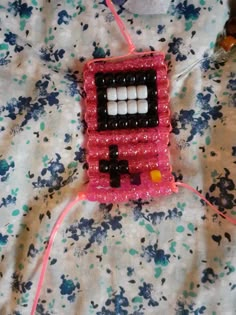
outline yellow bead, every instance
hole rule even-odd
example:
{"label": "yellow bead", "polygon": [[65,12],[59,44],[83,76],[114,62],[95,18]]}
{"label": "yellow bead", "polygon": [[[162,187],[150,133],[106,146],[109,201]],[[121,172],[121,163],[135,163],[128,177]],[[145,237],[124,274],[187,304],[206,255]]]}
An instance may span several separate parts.
{"label": "yellow bead", "polygon": [[158,183],[156,182],[160,182],[162,178],[161,172],[158,170],[154,170],[150,171],[150,176],[152,181]]}

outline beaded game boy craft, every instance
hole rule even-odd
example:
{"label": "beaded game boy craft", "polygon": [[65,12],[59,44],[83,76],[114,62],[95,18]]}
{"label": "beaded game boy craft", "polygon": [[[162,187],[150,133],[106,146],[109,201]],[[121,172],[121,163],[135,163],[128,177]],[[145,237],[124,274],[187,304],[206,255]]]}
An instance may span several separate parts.
{"label": "beaded game boy craft", "polygon": [[88,63],[84,71],[84,86],[86,93],[86,112],[85,117],[88,128],[87,153],[89,183],[86,194],[88,199],[103,202],[115,202],[124,201],[129,199],[148,198],[159,195],[166,195],[176,191],[170,163],[168,146],[170,129],[170,118],[167,71],[163,54],[159,53],[137,54],[123,61],[96,61]]}

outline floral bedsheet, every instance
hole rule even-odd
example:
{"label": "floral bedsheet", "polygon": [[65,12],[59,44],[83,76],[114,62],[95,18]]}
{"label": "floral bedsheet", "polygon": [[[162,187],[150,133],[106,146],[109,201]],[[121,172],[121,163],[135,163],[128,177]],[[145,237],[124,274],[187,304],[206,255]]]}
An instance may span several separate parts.
{"label": "floral bedsheet", "polygon": [[[63,209],[86,184],[86,168],[84,137],[83,101],[84,96],[82,75],[85,62],[90,59],[121,55],[128,50],[110,11],[102,0],[1,0],[0,5],[0,315],[29,315],[37,287],[42,258],[52,227]],[[156,315],[160,314],[181,315],[236,315],[236,227],[225,220],[189,191],[180,188],[179,193],[166,197],[149,200],[130,201],[124,204],[101,204],[86,201],[80,202],[72,208],[60,228],[55,240],[37,308],[37,314],[46,315],[119,315]],[[171,160],[175,179],[189,184],[198,190],[223,212],[235,218],[236,212],[235,180],[236,146],[235,108],[236,104],[236,63],[235,54],[231,54],[226,62],[212,58],[217,38],[223,29],[229,10],[227,1],[217,0],[172,0],[167,14],[149,16],[133,14],[125,9],[126,0],[114,2],[138,49],[153,49],[165,52],[170,81],[172,129],[170,144]],[[179,76],[187,67],[191,69],[186,74]],[[190,66],[198,60],[196,68]]]}

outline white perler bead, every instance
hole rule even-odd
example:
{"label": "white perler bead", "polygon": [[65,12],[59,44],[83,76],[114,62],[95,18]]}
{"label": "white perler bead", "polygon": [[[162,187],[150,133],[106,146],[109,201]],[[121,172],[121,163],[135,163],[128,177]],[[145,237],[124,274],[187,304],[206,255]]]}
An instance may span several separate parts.
{"label": "white perler bead", "polygon": [[126,115],[127,113],[127,102],[125,101],[118,101],[118,114],[122,115]]}
{"label": "white perler bead", "polygon": [[138,113],[140,114],[144,114],[148,112],[148,104],[147,100],[138,100]]}
{"label": "white perler bead", "polygon": [[108,101],[116,101],[117,99],[117,89],[112,87],[111,88],[107,88],[107,97]]}
{"label": "white perler bead", "polygon": [[117,87],[117,97],[118,101],[128,100],[127,99],[127,88],[125,87]]}
{"label": "white perler bead", "polygon": [[117,115],[118,109],[117,102],[111,101],[107,103],[107,109],[108,115],[113,115],[111,116]]}
{"label": "white perler bead", "polygon": [[138,99],[147,99],[148,93],[147,86],[145,85],[141,85],[137,86],[137,95]]}
{"label": "white perler bead", "polygon": [[133,100],[135,100],[137,97],[137,91],[136,86],[130,86],[128,87],[127,88],[127,95],[128,99]]}
{"label": "white perler bead", "polygon": [[138,110],[137,107],[137,101],[135,100],[129,100],[127,104],[128,104],[127,109],[128,114],[136,114]]}

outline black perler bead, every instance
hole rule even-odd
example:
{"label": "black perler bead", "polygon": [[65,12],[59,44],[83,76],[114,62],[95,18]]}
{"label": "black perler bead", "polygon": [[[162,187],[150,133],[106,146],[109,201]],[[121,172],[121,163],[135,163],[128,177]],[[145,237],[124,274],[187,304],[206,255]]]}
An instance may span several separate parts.
{"label": "black perler bead", "polygon": [[156,111],[152,110],[151,109],[148,113],[148,119],[149,117],[148,121],[151,117],[151,119],[155,119],[158,120],[158,113]]}
{"label": "black perler bead", "polygon": [[127,85],[132,85],[136,83],[136,78],[135,73],[128,73],[126,76],[126,81]]}
{"label": "black perler bead", "polygon": [[142,128],[149,127],[149,121],[147,117],[143,117],[139,119],[138,123],[138,127]]}
{"label": "black perler bead", "polygon": [[103,73],[97,73],[95,76],[95,83],[97,87],[100,87],[105,86],[105,78]]}
{"label": "black perler bead", "polygon": [[149,118],[149,127],[156,127],[158,125],[158,121],[157,118],[153,117],[151,118]]}
{"label": "black perler bead", "polygon": [[157,78],[156,71],[154,70],[148,70],[146,73],[146,81],[150,83],[155,83]]}
{"label": "black perler bead", "polygon": [[145,84],[147,80],[146,74],[143,70],[142,72],[137,72],[136,75],[136,82],[137,86],[139,84]]}
{"label": "black perler bead", "polygon": [[148,87],[148,98],[151,99],[158,97],[157,96],[157,90],[155,86],[152,86]]}
{"label": "black perler bead", "polygon": [[98,121],[98,130],[100,131],[107,130],[108,126],[107,122],[105,121]]}
{"label": "black perler bead", "polygon": [[109,158],[112,159],[117,159],[118,157],[118,146],[116,145],[110,145],[109,148]]}
{"label": "black perler bead", "polygon": [[98,101],[102,103],[107,100],[107,94],[106,89],[97,89],[97,93]]}
{"label": "black perler bead", "polygon": [[115,76],[115,79],[117,86],[125,86],[126,84],[126,79],[125,74],[120,74],[122,73],[118,74]]}
{"label": "black perler bead", "polygon": [[100,160],[99,163],[99,171],[103,173],[108,173],[109,171],[109,161],[105,160]]}
{"label": "black perler bead", "polygon": [[109,118],[108,123],[108,129],[113,130],[115,130],[119,128],[118,126],[118,122],[116,118]]}
{"label": "black perler bead", "polygon": [[148,111],[149,115],[154,115],[154,114],[156,115],[157,114],[157,110],[158,108],[156,100],[151,100],[153,101],[149,101],[148,104]]}
{"label": "black perler bead", "polygon": [[129,173],[129,169],[128,162],[127,160],[120,160],[119,163],[119,170],[120,174],[127,174]]}
{"label": "black perler bead", "polygon": [[138,126],[138,116],[136,115],[132,115],[132,118],[129,119],[128,122],[130,128],[137,128]]}
{"label": "black perler bead", "polygon": [[98,115],[101,120],[105,118],[106,118],[107,114],[107,108],[103,105],[99,104],[101,105],[98,104],[98,108],[97,112],[98,110]]}
{"label": "black perler bead", "polygon": [[119,129],[126,129],[128,127],[128,123],[127,116],[123,117],[125,118],[121,117],[123,118],[118,118],[118,125]]}
{"label": "black perler bead", "polygon": [[110,161],[109,164],[109,171],[111,174],[115,174],[115,172],[118,176],[119,166],[118,162],[114,160],[115,161]]}
{"label": "black perler bead", "polygon": [[119,188],[120,186],[120,178],[119,174],[118,176],[115,174],[111,174],[110,181],[110,186],[113,188]]}
{"label": "black perler bead", "polygon": [[105,81],[107,86],[113,86],[116,82],[114,75],[111,73],[107,73],[105,76]]}
{"label": "black perler bead", "polygon": [[130,183],[133,185],[141,185],[141,180],[140,173],[133,173],[135,174],[130,174]]}

